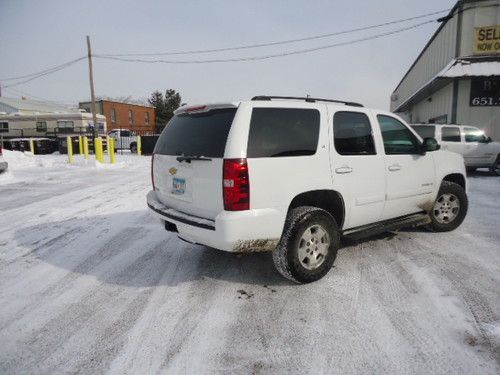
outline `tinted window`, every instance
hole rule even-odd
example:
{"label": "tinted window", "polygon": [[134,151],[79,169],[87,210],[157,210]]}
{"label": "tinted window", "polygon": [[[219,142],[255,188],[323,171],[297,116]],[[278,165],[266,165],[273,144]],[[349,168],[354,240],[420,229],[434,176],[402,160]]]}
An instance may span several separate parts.
{"label": "tinted window", "polygon": [[471,128],[465,127],[467,128],[464,128],[465,137],[465,141],[468,142],[480,142],[482,143],[486,142],[486,137],[483,131],[479,129],[475,128]]}
{"label": "tinted window", "polygon": [[182,155],[214,157],[223,158],[227,138],[232,122],[236,112],[236,108],[230,108],[228,109],[219,109],[201,113],[183,114],[174,116],[166,126],[158,140],[155,147],[154,153],[169,155]]}
{"label": "tinted window", "polygon": [[402,123],[394,118],[382,115],[378,115],[377,117],[381,130],[384,143],[385,153],[388,154],[416,154],[420,153],[420,143],[411,131]]}
{"label": "tinted window", "polygon": [[131,136],[131,132],[130,131],[122,130],[121,132],[121,136],[124,137],[129,137]]}
{"label": "tinted window", "polygon": [[318,110],[312,109],[278,108],[254,108],[252,113],[248,144],[247,156],[256,158],[261,157],[277,157],[311,155],[315,154],[318,142],[320,119],[320,114]]}
{"label": "tinted window", "polygon": [[369,119],[365,114],[354,112],[337,112],[334,117],[334,142],[337,152],[342,155],[371,155],[375,154],[375,148]]}
{"label": "tinted window", "polygon": [[423,139],[428,138],[435,138],[435,127],[433,126],[424,125],[420,126],[412,126],[413,130]]}
{"label": "tinted window", "polygon": [[458,127],[442,127],[441,129],[442,137],[442,141],[451,142],[459,142],[461,141],[460,132],[460,128]]}

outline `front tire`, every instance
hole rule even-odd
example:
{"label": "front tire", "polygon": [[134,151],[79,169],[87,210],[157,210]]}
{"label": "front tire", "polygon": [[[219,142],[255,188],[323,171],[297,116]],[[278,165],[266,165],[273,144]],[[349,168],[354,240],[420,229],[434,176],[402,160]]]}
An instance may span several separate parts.
{"label": "front tire", "polygon": [[336,221],[327,211],[312,206],[303,206],[291,210],[288,215],[283,233],[279,243],[273,252],[273,259],[275,266],[279,273],[288,279],[298,283],[307,283],[319,280],[328,273],[335,260],[339,246],[340,240],[339,230]]}
{"label": "front tire", "polygon": [[493,175],[498,176],[500,176],[500,155],[496,160],[494,164],[491,166],[490,171]]}
{"label": "front tire", "polygon": [[464,189],[458,184],[448,181],[443,181],[440,188],[435,202],[430,214],[431,223],[429,225],[430,229],[436,232],[445,232],[454,230],[462,223],[465,218],[468,208],[468,199]]}

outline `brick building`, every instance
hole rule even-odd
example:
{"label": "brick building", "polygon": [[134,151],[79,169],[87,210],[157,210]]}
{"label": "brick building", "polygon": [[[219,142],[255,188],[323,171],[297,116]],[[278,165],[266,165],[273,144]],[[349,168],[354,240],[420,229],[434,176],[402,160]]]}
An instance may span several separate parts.
{"label": "brick building", "polygon": [[[107,130],[110,131],[114,129],[128,129],[140,133],[155,132],[155,111],[154,107],[113,101],[109,100],[100,100],[96,102],[96,113],[106,116]],[[91,102],[79,102],[79,108],[84,109],[88,112],[91,112]]]}

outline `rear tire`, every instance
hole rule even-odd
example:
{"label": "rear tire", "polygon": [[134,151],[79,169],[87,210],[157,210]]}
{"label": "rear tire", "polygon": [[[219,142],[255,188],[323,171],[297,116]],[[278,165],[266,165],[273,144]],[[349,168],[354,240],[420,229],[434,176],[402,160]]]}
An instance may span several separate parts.
{"label": "rear tire", "polygon": [[430,229],[435,232],[444,232],[451,231],[457,228],[464,220],[468,209],[468,199],[464,189],[458,184],[448,181],[443,181],[440,188],[435,202],[430,214],[431,223],[429,225]]}
{"label": "rear tire", "polygon": [[298,283],[309,283],[320,279],[328,273],[335,260],[339,246],[340,240],[339,230],[334,218],[326,211],[315,207],[303,206],[291,210],[287,217],[284,230],[279,243],[273,252],[273,261],[278,272],[286,278]]}
{"label": "rear tire", "polygon": [[130,149],[131,153],[137,153],[137,145],[136,143],[132,143],[130,146]]}

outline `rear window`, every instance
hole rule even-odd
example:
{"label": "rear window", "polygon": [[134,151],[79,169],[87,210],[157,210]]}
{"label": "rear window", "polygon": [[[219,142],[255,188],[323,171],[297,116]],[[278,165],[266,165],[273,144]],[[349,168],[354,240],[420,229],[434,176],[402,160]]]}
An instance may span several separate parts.
{"label": "rear window", "polygon": [[300,156],[316,154],[319,133],[320,119],[320,114],[318,110],[314,109],[278,108],[254,108],[252,113],[250,127],[247,154],[250,158],[273,157]]}
{"label": "rear window", "polygon": [[235,108],[228,108],[226,109],[217,109],[202,113],[180,114],[173,117],[166,126],[158,140],[155,147],[154,153],[166,155],[178,155],[201,156],[217,158],[223,158],[225,147],[229,131],[237,109]]}
{"label": "rear window", "polygon": [[429,138],[435,138],[435,126],[429,126],[426,125],[422,126],[412,126],[412,128],[422,139]]}

